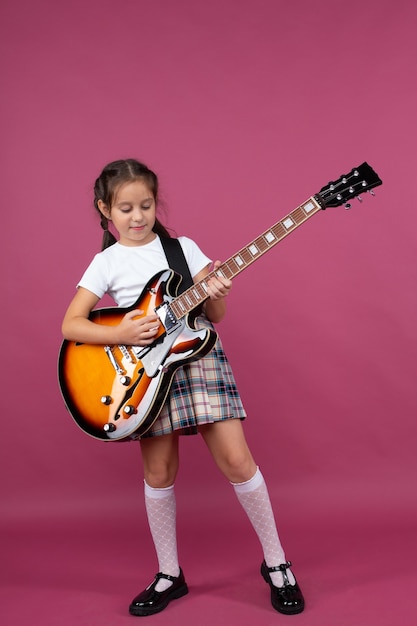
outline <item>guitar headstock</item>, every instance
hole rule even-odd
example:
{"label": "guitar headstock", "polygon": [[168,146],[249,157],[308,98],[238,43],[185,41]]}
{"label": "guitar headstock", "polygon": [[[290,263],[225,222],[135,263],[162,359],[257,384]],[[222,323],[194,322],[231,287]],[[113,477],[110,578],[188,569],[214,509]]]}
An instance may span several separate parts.
{"label": "guitar headstock", "polygon": [[[349,200],[356,197],[361,201],[360,193],[369,191],[375,187],[382,184],[382,181],[376,173],[366,161],[359,166],[351,170],[351,173],[341,176],[337,181],[332,181],[322,188],[319,193],[315,196],[322,208],[335,207],[345,204],[345,208],[350,208]],[[370,194],[374,195],[372,190]]]}

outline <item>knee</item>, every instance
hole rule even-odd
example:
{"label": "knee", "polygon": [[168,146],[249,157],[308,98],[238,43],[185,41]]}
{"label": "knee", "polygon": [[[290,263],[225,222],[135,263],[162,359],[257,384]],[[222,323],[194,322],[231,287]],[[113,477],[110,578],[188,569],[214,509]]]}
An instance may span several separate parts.
{"label": "knee", "polygon": [[141,440],[141,450],[144,475],[145,480],[148,485],[156,489],[161,489],[172,486],[175,481],[179,465],[178,442],[178,438],[170,435],[146,439]]}
{"label": "knee", "polygon": [[222,469],[224,474],[229,481],[233,483],[242,483],[251,479],[255,474],[257,467],[250,453],[242,453],[236,452],[228,455],[224,460]]}
{"label": "knee", "polygon": [[172,464],[158,462],[144,468],[144,479],[149,486],[155,489],[161,489],[169,487],[175,483],[177,472],[177,466]]}
{"label": "knee", "polygon": [[217,466],[228,480],[233,483],[245,482],[253,477],[257,467],[247,444],[245,438],[240,420],[236,419],[220,421],[200,428],[200,431],[208,447]]}

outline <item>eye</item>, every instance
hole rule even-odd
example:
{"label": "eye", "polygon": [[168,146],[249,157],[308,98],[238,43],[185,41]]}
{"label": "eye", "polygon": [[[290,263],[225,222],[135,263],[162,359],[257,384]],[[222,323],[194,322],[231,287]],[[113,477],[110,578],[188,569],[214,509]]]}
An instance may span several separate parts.
{"label": "eye", "polygon": [[142,204],[141,205],[142,210],[146,210],[150,209],[154,206],[154,202],[153,198],[149,197],[149,198],[143,200]]}

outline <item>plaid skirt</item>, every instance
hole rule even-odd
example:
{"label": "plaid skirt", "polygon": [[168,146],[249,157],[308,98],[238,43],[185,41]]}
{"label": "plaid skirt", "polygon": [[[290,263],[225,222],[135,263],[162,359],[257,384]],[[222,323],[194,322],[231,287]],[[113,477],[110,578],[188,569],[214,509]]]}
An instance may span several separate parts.
{"label": "plaid skirt", "polygon": [[[157,419],[151,428],[141,438],[153,437],[167,434],[177,431],[183,435],[197,434],[199,425],[212,423],[218,421],[237,418],[242,420],[246,418],[246,413],[239,394],[231,367],[224,352],[219,336],[214,347],[207,355],[178,369],[174,377],[169,395]],[[196,328],[213,328],[212,323],[202,314],[195,321]]]}

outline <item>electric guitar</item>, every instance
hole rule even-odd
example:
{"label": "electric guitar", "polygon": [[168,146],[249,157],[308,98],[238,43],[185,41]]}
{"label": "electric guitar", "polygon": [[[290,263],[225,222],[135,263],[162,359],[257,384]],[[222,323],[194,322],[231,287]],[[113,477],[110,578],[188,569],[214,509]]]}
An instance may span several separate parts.
{"label": "electric guitar", "polygon": [[105,325],[118,325],[127,312],[137,309],[143,311],[140,315],[156,314],[161,322],[158,334],[151,346],[107,345],[93,345],[64,340],[60,350],[58,364],[58,378],[64,401],[73,419],[86,434],[103,441],[119,441],[140,438],[149,430],[157,418],[168,395],[175,372],[179,367],[205,356],[213,347],[217,338],[215,331],[208,329],[196,329],[194,323],[200,307],[208,297],[207,282],[214,274],[232,279],[322,209],[344,205],[349,208],[351,198],[361,200],[361,192],[369,192],[374,195],[371,189],[383,183],[372,168],[365,162],[349,173],[330,183],[223,263],[220,267],[179,295],[177,290],[182,278],[171,269],[161,271],[151,278],[135,303],[126,309],[117,307],[97,309],[91,312],[90,319],[95,323]]}

